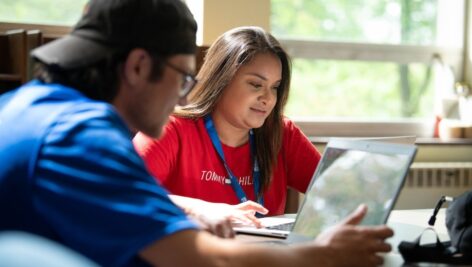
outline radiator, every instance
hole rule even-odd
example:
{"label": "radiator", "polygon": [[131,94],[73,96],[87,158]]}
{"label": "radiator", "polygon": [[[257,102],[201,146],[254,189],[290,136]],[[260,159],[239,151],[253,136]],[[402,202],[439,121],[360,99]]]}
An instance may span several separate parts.
{"label": "radiator", "polygon": [[395,209],[432,209],[438,200],[442,195],[457,196],[467,191],[472,190],[472,162],[428,162],[426,163],[413,163],[410,169],[403,189],[396,204]]}
{"label": "radiator", "polygon": [[433,163],[413,163],[409,171],[405,186],[406,187],[415,188],[420,188],[424,187],[428,188],[435,187],[447,188],[456,187],[471,187],[472,179],[472,162],[435,162]]}

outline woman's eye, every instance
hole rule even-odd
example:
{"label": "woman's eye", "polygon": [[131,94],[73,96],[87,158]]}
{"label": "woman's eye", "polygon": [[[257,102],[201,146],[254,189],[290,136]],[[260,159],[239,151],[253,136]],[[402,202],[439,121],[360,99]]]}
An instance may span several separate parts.
{"label": "woman's eye", "polygon": [[249,84],[255,88],[257,88],[257,89],[262,87],[262,85],[258,83],[252,83],[252,82]]}

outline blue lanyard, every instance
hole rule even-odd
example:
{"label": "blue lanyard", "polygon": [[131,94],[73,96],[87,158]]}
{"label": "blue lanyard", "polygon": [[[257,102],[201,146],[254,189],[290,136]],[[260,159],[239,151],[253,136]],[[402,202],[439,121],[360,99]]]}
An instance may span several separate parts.
{"label": "blue lanyard", "polygon": [[[238,181],[238,180],[232,172],[226,162],[225,159],[221,143],[217,133],[210,115],[204,117],[205,126],[215,149],[223,162],[225,168],[229,177],[230,177],[231,185],[234,191],[239,199],[241,203],[248,200],[246,195]],[[254,135],[251,128],[249,135],[249,139],[251,151],[251,157],[253,161],[253,176],[254,190],[256,198],[258,203],[262,205],[264,204],[263,197],[257,197],[260,187],[260,180],[259,182],[260,173],[258,164],[257,160],[255,156],[255,152]]]}

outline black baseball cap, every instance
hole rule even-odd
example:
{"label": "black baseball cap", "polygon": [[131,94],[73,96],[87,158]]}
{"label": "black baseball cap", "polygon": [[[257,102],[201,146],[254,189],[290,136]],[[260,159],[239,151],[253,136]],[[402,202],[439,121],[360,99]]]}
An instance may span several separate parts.
{"label": "black baseball cap", "polygon": [[32,57],[47,65],[54,65],[63,69],[72,69],[89,66],[116,51],[123,51],[134,48],[143,48],[154,54],[165,56],[177,54],[193,54],[196,49],[196,35],[197,25],[192,15],[185,4],[180,0],[91,0],[87,5],[81,18],[70,33],[63,37],[48,43],[32,51]]}

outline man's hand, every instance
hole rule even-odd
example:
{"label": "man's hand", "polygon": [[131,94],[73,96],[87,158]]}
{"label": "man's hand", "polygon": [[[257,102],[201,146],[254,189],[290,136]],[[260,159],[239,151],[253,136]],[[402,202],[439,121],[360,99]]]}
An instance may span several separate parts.
{"label": "man's hand", "polygon": [[383,264],[383,258],[378,253],[391,251],[391,246],[385,242],[385,239],[393,235],[393,231],[386,226],[358,226],[367,212],[367,206],[361,205],[358,209],[351,214],[342,222],[319,235],[315,242],[319,245],[324,246],[332,250],[335,258],[336,266],[375,266]]}
{"label": "man's hand", "polygon": [[232,227],[231,221],[228,216],[215,215],[213,216],[209,213],[204,213],[192,212],[188,213],[189,217],[198,223],[202,229],[212,234],[222,238],[234,238],[235,234]]}

